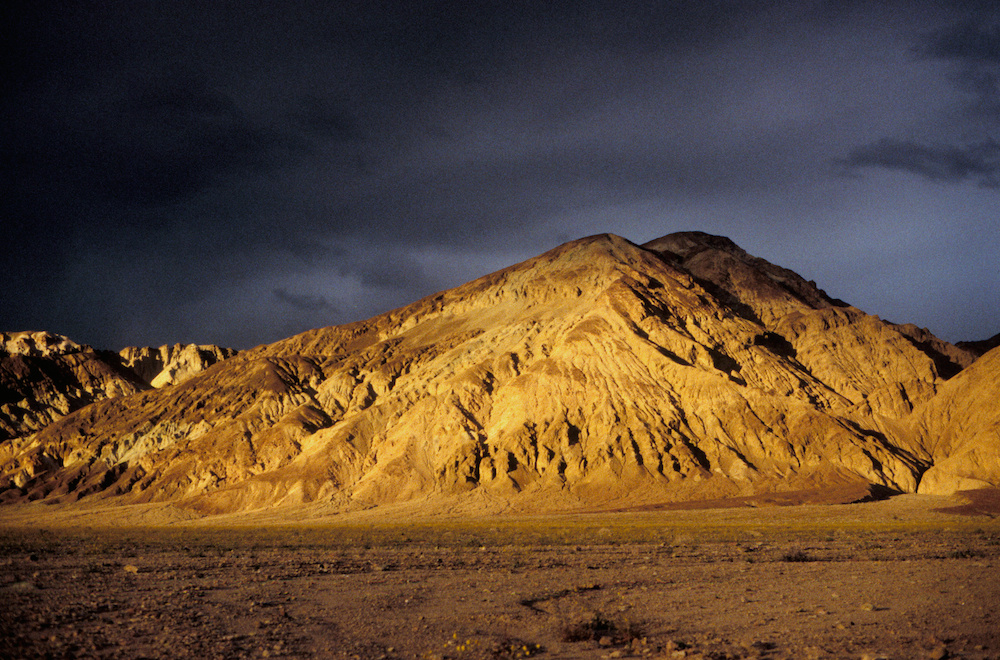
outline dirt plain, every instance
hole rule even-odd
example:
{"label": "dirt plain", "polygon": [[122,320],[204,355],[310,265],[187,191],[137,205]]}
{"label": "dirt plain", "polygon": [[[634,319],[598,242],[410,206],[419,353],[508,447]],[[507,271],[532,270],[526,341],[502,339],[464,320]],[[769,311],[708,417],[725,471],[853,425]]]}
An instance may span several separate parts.
{"label": "dirt plain", "polygon": [[351,516],[312,516],[290,524],[272,516],[181,520],[140,526],[124,512],[81,515],[79,510],[29,506],[0,508],[0,657],[9,658],[571,658],[1000,658],[1000,522],[996,490],[958,497],[903,496],[861,504],[677,509],[488,517],[386,517],[374,510]]}

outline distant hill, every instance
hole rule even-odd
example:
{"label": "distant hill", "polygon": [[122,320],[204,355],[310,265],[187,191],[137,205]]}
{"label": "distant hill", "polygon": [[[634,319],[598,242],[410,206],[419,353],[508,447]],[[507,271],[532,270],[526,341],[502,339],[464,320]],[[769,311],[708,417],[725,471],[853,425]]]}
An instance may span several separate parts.
{"label": "distant hill", "polygon": [[964,341],[958,342],[957,346],[961,349],[968,351],[978,356],[985,354],[995,348],[1000,347],[1000,333],[999,333],[987,339],[976,341]]}

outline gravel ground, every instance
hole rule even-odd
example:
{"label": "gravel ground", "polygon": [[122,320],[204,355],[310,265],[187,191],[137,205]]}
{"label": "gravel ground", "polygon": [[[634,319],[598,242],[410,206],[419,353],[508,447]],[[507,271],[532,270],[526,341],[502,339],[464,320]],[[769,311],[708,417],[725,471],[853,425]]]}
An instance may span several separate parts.
{"label": "gravel ground", "polygon": [[[800,507],[761,509],[736,524],[725,523],[736,514],[712,511],[535,519],[514,523],[445,521],[432,524],[242,528],[101,529],[0,527],[0,658],[521,658],[1000,658],[1000,523],[989,515],[900,518],[901,507],[817,508],[813,525]],[[843,512],[827,520],[820,513],[831,510]]]}

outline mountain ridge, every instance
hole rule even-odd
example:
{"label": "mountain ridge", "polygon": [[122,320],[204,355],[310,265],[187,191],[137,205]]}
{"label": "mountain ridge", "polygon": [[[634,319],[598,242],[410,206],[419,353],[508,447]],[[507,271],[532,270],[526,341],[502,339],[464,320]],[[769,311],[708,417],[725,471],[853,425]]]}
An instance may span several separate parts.
{"label": "mountain ridge", "polygon": [[[668,502],[856,482],[912,493],[930,471],[935,493],[971,480],[927,442],[927,433],[948,434],[930,403],[947,382],[972,364],[975,356],[914,327],[892,325],[831,297],[793,272],[750,255],[726,238],[684,231],[639,246],[609,233],[572,241],[533,258],[365,321],[310,331],[232,356],[172,387],[101,401],[0,448],[0,498],[6,501],[102,499],[125,503],[172,502],[208,514],[317,502],[344,509],[475,495],[492,506],[534,508]],[[991,419],[985,417],[975,467],[995,485]],[[980,388],[975,372],[959,390]]]}
{"label": "mountain ridge", "polygon": [[128,347],[120,351],[96,350],[87,344],[79,344],[64,336],[44,331],[0,332],[0,441],[40,430],[53,421],[98,400],[134,394],[144,390],[181,382],[214,363],[232,356],[236,351],[211,345],[181,345],[153,347]]}

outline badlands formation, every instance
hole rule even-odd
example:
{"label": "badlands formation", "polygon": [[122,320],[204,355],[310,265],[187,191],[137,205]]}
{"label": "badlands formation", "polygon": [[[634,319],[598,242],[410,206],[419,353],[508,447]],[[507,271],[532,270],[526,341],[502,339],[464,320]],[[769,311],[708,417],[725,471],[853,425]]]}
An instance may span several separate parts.
{"label": "badlands formation", "polygon": [[890,324],[831,297],[794,273],[748,254],[726,238],[688,231],[638,246],[611,234],[577,240],[522,263],[366,321],[311,331],[234,355],[207,348],[127,349],[115,359],[49,335],[4,335],[0,460],[0,502],[166,503],[200,513],[225,513],[312,502],[339,512],[402,502],[451,511],[545,511],[639,506],[780,492],[911,492],[939,494],[1000,484],[1000,351],[955,347],[914,326]]}
{"label": "badlands formation", "polygon": [[219,361],[232,356],[235,351],[214,346],[180,345],[151,348],[126,348],[117,354],[109,351],[96,351],[87,345],[80,345],[65,337],[46,332],[0,333],[0,442],[32,433],[61,417],[98,400],[133,394],[140,391],[181,382]]}

